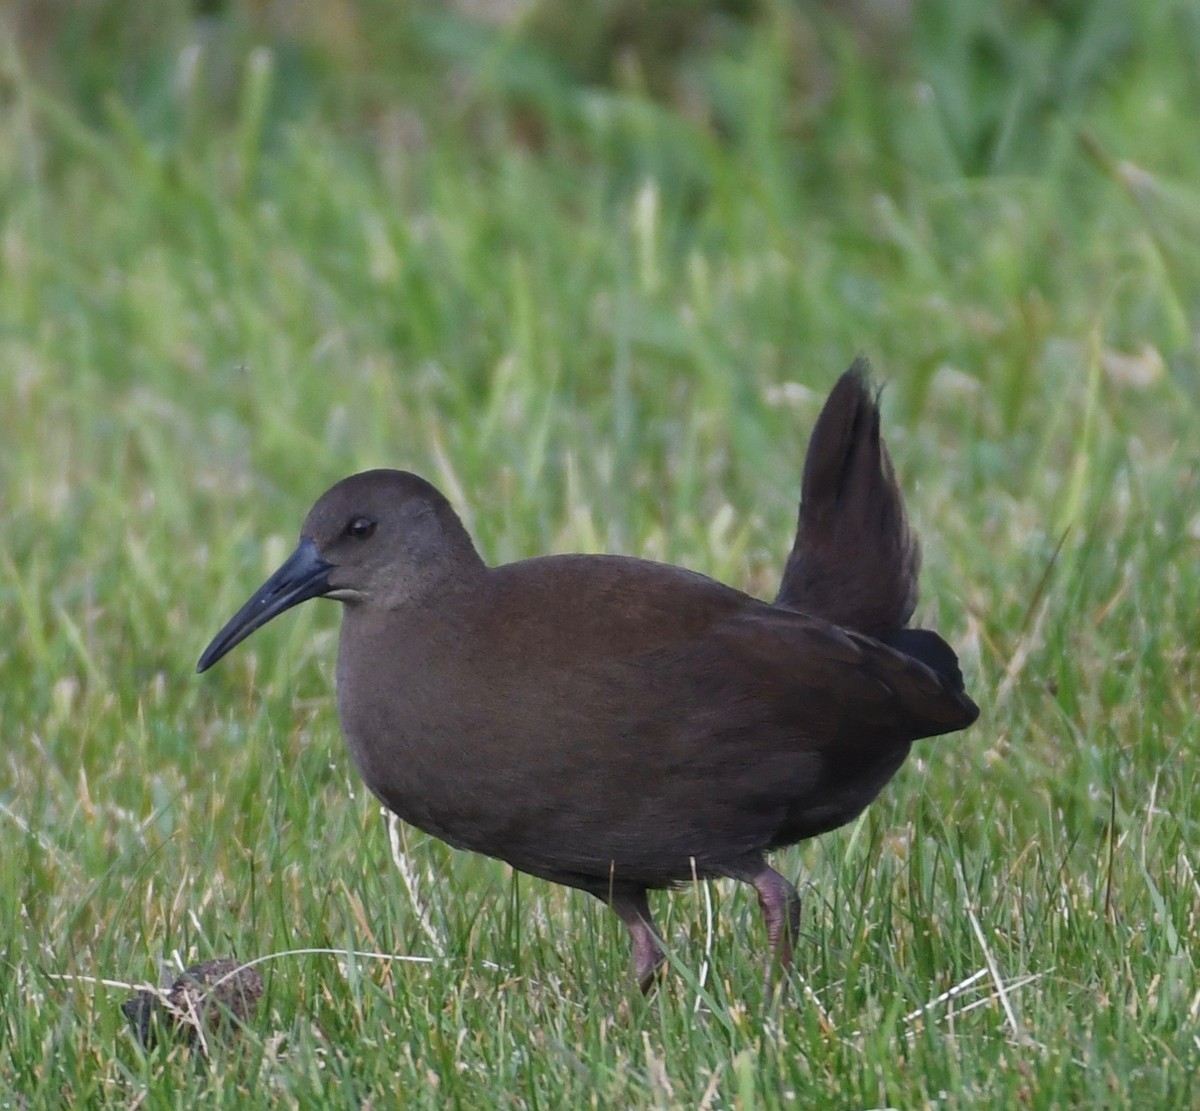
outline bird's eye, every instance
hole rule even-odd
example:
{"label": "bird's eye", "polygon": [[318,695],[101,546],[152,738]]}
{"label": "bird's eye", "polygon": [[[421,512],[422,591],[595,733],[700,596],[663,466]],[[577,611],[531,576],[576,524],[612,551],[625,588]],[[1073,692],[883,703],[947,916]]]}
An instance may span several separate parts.
{"label": "bird's eye", "polygon": [[376,521],[365,517],[354,518],[347,526],[346,529],[346,534],[355,539],[364,540],[370,537],[374,532],[376,528]]}

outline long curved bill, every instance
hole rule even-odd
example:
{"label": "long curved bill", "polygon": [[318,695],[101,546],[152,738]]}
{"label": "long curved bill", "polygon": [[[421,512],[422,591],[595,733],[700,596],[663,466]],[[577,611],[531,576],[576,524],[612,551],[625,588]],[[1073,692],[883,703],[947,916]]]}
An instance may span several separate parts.
{"label": "long curved bill", "polygon": [[281,613],[306,600],[330,592],[328,577],[331,566],[319,557],[315,543],[305,537],[291,555],[224,626],[205,650],[197,663],[197,672],[204,672],[254,631]]}

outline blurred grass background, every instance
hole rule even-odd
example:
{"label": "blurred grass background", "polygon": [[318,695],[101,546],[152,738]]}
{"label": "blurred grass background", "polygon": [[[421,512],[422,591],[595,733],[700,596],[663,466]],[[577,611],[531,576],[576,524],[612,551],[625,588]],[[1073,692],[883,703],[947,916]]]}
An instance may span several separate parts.
{"label": "blurred grass background", "polygon": [[[1197,1106],[1197,646],[1200,636],[1197,404],[1200,399],[1200,11],[1188,0],[752,2],[178,2],[12,0],[0,10],[0,616],[0,654],[0,1102],[18,1106],[705,1106]],[[406,466],[442,485],[493,562],[564,549],[621,551],[679,562],[769,595],[789,545],[804,445],[824,391],[859,351],[885,381],[885,428],[925,546],[924,611],[959,648],[984,718],[968,734],[926,744],[854,827],[780,855],[776,866],[807,884],[798,980],[782,1004],[761,998],[754,899],[720,884],[659,899],[676,969],[668,988],[624,1016],[626,939],[602,907],[409,833],[403,870],[340,745],[332,702],[334,607],[309,607],[255,638],[203,681],[191,669],[211,634],[289,549],[307,506],[335,478],[370,465]],[[157,981],[161,962],[322,947],[435,957],[430,966],[307,955],[272,960],[259,1022],[204,1069],[180,1046],[143,1053],[124,1029],[120,989],[77,978]]]}

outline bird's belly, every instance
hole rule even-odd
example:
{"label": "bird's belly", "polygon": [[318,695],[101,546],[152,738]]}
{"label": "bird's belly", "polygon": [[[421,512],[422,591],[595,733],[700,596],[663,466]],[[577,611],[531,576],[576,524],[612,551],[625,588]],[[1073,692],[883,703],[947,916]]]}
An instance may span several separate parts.
{"label": "bird's belly", "polygon": [[783,745],[768,752],[758,745],[751,761],[744,742],[727,749],[728,766],[714,756],[716,745],[689,756],[677,746],[671,763],[662,754],[667,745],[633,744],[622,733],[596,734],[586,748],[575,743],[576,729],[534,729],[502,698],[484,714],[462,712],[451,699],[425,698],[422,684],[401,691],[390,687],[385,705],[359,698],[349,707],[339,698],[343,729],[352,758],[369,789],[401,819],[455,847],[502,859],[524,872],[598,892],[620,878],[652,888],[725,872],[729,863],[836,828],[854,818],[871,801],[903,761],[909,747],[899,742],[883,754],[853,744],[833,759]]}
{"label": "bird's belly", "polygon": [[[350,753],[367,787],[399,818],[457,848],[503,860],[521,871],[603,895],[610,881],[624,880],[656,887],[722,872],[701,829],[706,806],[687,813],[646,783],[644,791],[633,781],[617,792],[576,777],[556,777],[494,757],[500,745],[474,743],[470,733],[448,740],[444,731],[436,753],[416,733],[397,729],[386,748],[366,740],[349,722],[344,730]],[[723,847],[734,855],[765,847],[762,831],[740,837],[725,826]]]}
{"label": "bird's belly", "polygon": [[435,727],[421,714],[418,702],[401,721],[393,713],[386,735],[349,715],[343,715],[343,731],[351,757],[367,788],[399,818],[455,847],[503,859],[526,871],[533,871],[539,842],[539,821],[546,834],[547,817],[536,771],[512,759],[508,748],[470,722],[448,724],[444,714]]}
{"label": "bird's belly", "polygon": [[910,744],[898,741],[884,750],[874,752],[871,756],[833,762],[832,774],[827,774],[816,788],[787,809],[787,817],[775,834],[769,848],[780,848],[836,829],[856,819],[876,797],[903,764],[911,748]]}
{"label": "bird's belly", "polygon": [[471,801],[471,784],[460,763],[451,759],[440,760],[420,750],[419,740],[409,740],[402,731],[394,731],[388,736],[394,743],[382,747],[373,733],[365,735],[352,727],[343,727],[347,747],[357,769],[368,789],[402,820],[459,848],[474,849],[483,831],[472,837],[472,812],[478,804]]}

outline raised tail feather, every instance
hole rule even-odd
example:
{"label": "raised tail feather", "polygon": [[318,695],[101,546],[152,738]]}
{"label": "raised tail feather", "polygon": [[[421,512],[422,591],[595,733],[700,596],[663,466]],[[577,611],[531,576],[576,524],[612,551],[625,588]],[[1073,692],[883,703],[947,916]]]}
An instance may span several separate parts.
{"label": "raised tail feather", "polygon": [[903,501],[881,433],[877,396],[870,386],[868,362],[860,357],[836,383],[813,429],[805,463],[797,532],[775,603],[803,610],[850,629],[877,637],[905,628],[918,600],[919,542],[908,526]]}

